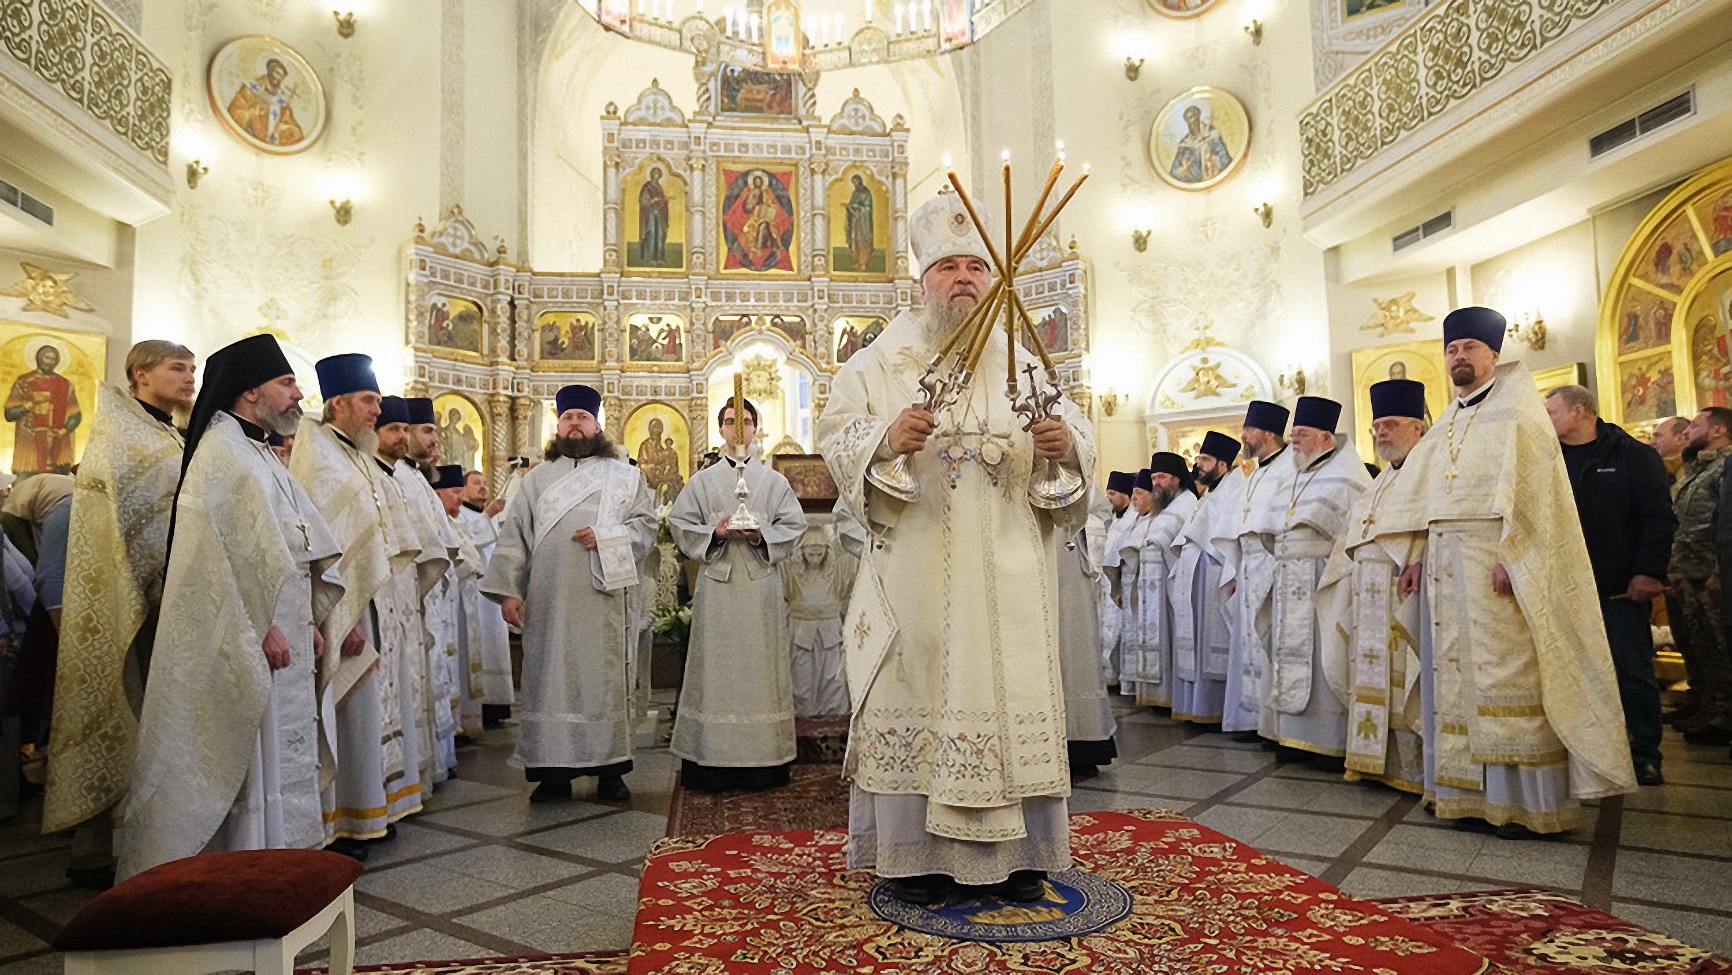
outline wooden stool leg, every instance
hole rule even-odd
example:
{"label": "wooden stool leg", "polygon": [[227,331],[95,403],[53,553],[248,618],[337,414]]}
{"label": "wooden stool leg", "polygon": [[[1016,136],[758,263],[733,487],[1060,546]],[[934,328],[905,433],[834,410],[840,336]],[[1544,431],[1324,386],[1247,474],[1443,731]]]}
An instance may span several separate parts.
{"label": "wooden stool leg", "polygon": [[352,975],[354,966],[355,940],[354,896],[352,887],[344,893],[341,900],[341,912],[334,920],[330,929],[330,943],[329,975]]}

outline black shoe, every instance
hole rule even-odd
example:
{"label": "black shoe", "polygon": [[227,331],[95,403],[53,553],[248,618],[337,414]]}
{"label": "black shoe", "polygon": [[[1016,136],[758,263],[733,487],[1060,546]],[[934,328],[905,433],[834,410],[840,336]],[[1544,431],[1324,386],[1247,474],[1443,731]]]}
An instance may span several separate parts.
{"label": "black shoe", "polygon": [[1685,706],[1662,714],[1662,719],[1664,723],[1676,725],[1689,722],[1697,716],[1698,708]]}
{"label": "black shoe", "polygon": [[556,781],[541,781],[532,792],[529,799],[530,803],[542,803],[567,800],[571,798],[570,780]]}
{"label": "black shoe", "polygon": [[394,841],[397,837],[397,830],[395,824],[388,824],[385,831],[384,835],[371,839],[362,842],[370,844],[382,844]]}
{"label": "black shoe", "polygon": [[106,891],[114,886],[116,879],[115,866],[102,867],[68,868],[65,872],[66,879],[75,887],[96,891]]}
{"label": "black shoe", "polygon": [[334,840],[324,848],[326,851],[341,854],[362,863],[367,860],[369,851],[367,846],[364,842],[349,838],[339,838]]}
{"label": "black shoe", "polygon": [[1070,778],[1073,783],[1093,778],[1099,775],[1100,770],[1098,765],[1072,764],[1070,771]]}
{"label": "black shoe", "polygon": [[1683,734],[1683,738],[1686,743],[1694,745],[1718,745],[1722,746],[1732,744],[1732,731],[1717,727],[1711,726],[1698,731],[1687,731]]}
{"label": "black shoe", "polygon": [[1512,822],[1500,825],[1495,828],[1494,834],[1497,838],[1507,840],[1541,840],[1546,838],[1545,834],[1538,833],[1522,824]]}
{"label": "black shoe", "polygon": [[1016,903],[1032,903],[1040,900],[1045,896],[1047,875],[1045,871],[1031,870],[1013,871],[1006,881],[993,886],[992,892],[1001,899]]}
{"label": "black shoe", "polygon": [[630,798],[631,792],[620,775],[604,775],[599,778],[596,793],[596,799],[607,802],[621,802]]}
{"label": "black shoe", "polygon": [[942,902],[947,896],[951,886],[950,878],[941,874],[930,874],[913,877],[895,878],[890,881],[891,895],[901,902],[918,906],[930,906]]}
{"label": "black shoe", "polygon": [[484,704],[482,709],[483,729],[500,728],[511,715],[511,705],[490,705]]}
{"label": "black shoe", "polygon": [[1636,761],[1634,765],[1637,782],[1643,786],[1657,786],[1665,784],[1660,762],[1653,760]]}
{"label": "black shoe", "polygon": [[1264,740],[1257,732],[1247,731],[1230,733],[1230,738],[1234,743],[1255,744],[1261,744]]}

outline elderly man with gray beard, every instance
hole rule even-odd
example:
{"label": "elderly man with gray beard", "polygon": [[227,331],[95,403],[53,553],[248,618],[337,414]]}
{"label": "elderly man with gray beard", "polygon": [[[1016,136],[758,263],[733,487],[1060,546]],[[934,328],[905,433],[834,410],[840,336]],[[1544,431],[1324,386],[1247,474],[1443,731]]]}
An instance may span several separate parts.
{"label": "elderly man with gray beard", "polygon": [[1419,685],[1419,636],[1422,594],[1402,594],[1398,579],[1406,563],[1408,545],[1388,546],[1379,542],[1376,529],[1380,501],[1402,475],[1403,464],[1428,427],[1424,384],[1412,380],[1396,379],[1376,383],[1369,389],[1376,455],[1386,466],[1353,505],[1319,585],[1317,601],[1319,637],[1325,658],[1345,660],[1347,669],[1346,778],[1375,780],[1405,792],[1424,793],[1424,774]]}
{"label": "elderly man with gray beard", "polygon": [[[1056,416],[1025,426],[996,378],[1035,360],[995,331],[989,338],[972,383],[936,414],[908,404],[922,402],[921,378],[938,349],[988,291],[990,256],[956,194],[942,194],[914,212],[911,230],[924,307],[901,314],[870,347],[854,355],[838,375],[815,437],[843,497],[869,533],[843,632],[854,714],[844,772],[853,780],[848,863],[894,880],[894,896],[916,904],[945,899],[954,884],[993,887],[996,896],[1027,903],[1045,895],[1044,873],[1070,867],[1065,714],[1059,655],[1058,556],[1089,515],[1087,490],[1061,509],[1044,508],[1029,497],[1037,464],[1055,460],[1085,478],[1094,467],[1092,428],[1074,405],[1060,398]],[[873,464],[903,455],[920,492],[913,500],[883,490],[866,477]]]}

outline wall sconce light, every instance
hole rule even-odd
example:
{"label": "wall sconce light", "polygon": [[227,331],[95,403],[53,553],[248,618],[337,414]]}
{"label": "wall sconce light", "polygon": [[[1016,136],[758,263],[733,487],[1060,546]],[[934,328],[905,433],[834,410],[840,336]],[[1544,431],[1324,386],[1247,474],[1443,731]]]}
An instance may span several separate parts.
{"label": "wall sconce light", "polygon": [[1099,400],[1103,414],[1108,417],[1112,417],[1120,404],[1124,401],[1124,395],[1109,387],[1104,391]]}
{"label": "wall sconce light", "polygon": [[1277,377],[1277,384],[1281,389],[1289,391],[1296,396],[1302,396],[1306,394],[1308,384],[1306,376],[1302,367],[1295,365],[1284,371]]}
{"label": "wall sconce light", "polygon": [[1140,76],[1140,71],[1146,59],[1129,56],[1125,58],[1125,73],[1127,80],[1136,81]]}
{"label": "wall sconce light", "polygon": [[1148,230],[1133,230],[1131,234],[1133,247],[1136,252],[1146,252],[1152,231]]}
{"label": "wall sconce light", "polygon": [[335,20],[337,32],[340,38],[347,39],[352,37],[355,32],[355,15],[352,11],[348,12],[340,12],[333,9],[332,14]]}
{"label": "wall sconce light", "polygon": [[208,175],[209,167],[202,164],[199,159],[193,159],[186,164],[185,178],[189,189],[196,189],[202,176]]}
{"label": "wall sconce light", "polygon": [[346,226],[352,221],[353,207],[351,202],[348,198],[341,201],[331,199],[329,203],[333,211],[336,223],[340,226]]}
{"label": "wall sconce light", "polygon": [[1272,226],[1273,214],[1273,209],[1271,204],[1267,202],[1263,202],[1253,209],[1253,213],[1259,218],[1261,223],[1264,228],[1269,228]]}
{"label": "wall sconce light", "polygon": [[1244,25],[1243,29],[1250,38],[1254,46],[1259,46],[1263,37],[1263,25],[1261,21],[1257,19],[1252,19],[1248,24]]}
{"label": "wall sconce light", "polygon": [[1529,346],[1532,350],[1541,351],[1545,349],[1547,337],[1547,329],[1541,312],[1524,313],[1520,321],[1509,324],[1505,331],[1508,336]]}

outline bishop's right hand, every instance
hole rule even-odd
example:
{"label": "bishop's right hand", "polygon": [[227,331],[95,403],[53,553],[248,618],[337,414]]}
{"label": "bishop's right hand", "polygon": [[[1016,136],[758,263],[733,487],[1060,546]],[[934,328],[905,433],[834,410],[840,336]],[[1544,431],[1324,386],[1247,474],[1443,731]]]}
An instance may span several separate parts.
{"label": "bishop's right hand", "polygon": [[290,648],[285,635],[279,628],[273,625],[268,631],[264,638],[261,648],[270,669],[274,671],[284,669],[290,665]]}
{"label": "bishop's right hand", "polygon": [[525,605],[523,600],[509,596],[500,603],[502,616],[507,623],[521,630],[524,625]]}
{"label": "bishop's right hand", "polygon": [[909,407],[901,410],[890,426],[887,435],[887,441],[892,452],[899,455],[915,453],[923,449],[927,441],[936,429],[934,414],[917,407]]}

